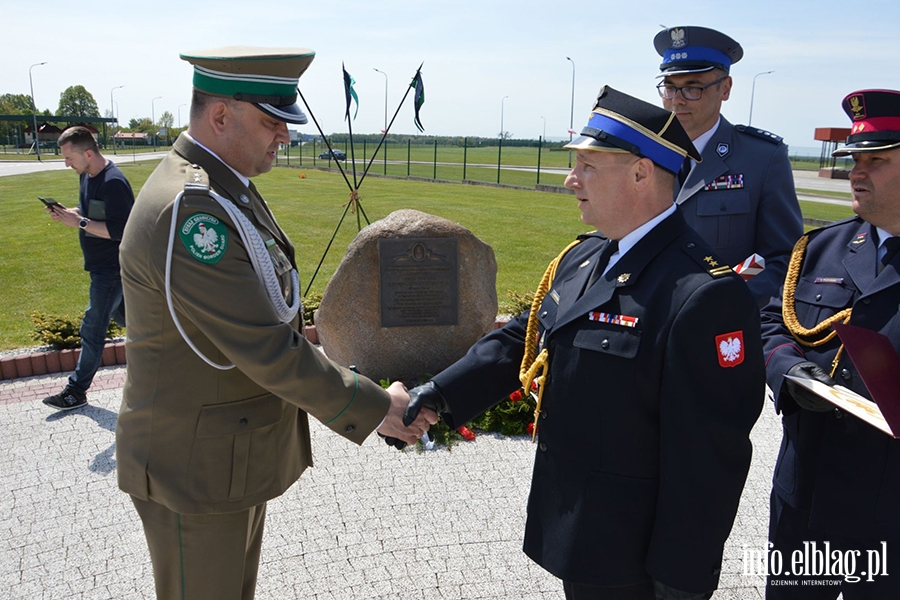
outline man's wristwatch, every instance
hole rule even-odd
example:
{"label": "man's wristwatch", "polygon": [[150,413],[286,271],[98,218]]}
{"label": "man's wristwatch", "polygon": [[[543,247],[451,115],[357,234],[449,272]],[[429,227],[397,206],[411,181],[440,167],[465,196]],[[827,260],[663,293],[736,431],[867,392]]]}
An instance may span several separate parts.
{"label": "man's wristwatch", "polygon": [[89,218],[83,217],[79,221],[78,225],[80,229],[86,229],[86,228],[90,222]]}

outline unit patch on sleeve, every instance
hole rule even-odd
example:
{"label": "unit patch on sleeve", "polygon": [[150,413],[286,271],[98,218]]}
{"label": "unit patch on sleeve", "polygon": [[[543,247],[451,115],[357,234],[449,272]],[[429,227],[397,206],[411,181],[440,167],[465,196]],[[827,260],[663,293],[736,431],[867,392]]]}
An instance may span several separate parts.
{"label": "unit patch on sleeve", "polygon": [[742,331],[738,331],[720,335],[715,338],[719,364],[722,367],[734,367],[742,363],[744,359],[744,352],[743,335]]}
{"label": "unit patch on sleeve", "polygon": [[205,213],[196,213],[184,220],[179,229],[179,235],[185,247],[194,258],[201,262],[208,264],[215,264],[221,259],[227,247],[228,239],[227,229],[219,219],[212,215]]}

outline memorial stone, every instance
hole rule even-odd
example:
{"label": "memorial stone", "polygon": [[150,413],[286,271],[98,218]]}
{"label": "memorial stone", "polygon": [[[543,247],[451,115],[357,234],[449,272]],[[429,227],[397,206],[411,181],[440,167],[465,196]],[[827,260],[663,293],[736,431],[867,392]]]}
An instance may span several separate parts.
{"label": "memorial stone", "polygon": [[497,313],[496,277],[497,267],[492,249],[465,228],[446,219],[414,210],[399,210],[364,228],[350,245],[336,272],[329,282],[315,316],[317,332],[324,351],[333,360],[345,366],[356,365],[360,372],[374,379],[417,380],[440,371],[465,354],[470,346],[493,328]]}

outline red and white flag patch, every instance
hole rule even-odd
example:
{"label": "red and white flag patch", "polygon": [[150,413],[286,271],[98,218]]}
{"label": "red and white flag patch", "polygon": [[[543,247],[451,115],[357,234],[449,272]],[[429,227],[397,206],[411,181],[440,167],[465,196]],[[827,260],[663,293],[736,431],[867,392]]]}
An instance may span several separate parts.
{"label": "red and white flag patch", "polygon": [[720,367],[734,367],[742,363],[744,359],[744,352],[743,333],[741,330],[717,336],[715,340]]}

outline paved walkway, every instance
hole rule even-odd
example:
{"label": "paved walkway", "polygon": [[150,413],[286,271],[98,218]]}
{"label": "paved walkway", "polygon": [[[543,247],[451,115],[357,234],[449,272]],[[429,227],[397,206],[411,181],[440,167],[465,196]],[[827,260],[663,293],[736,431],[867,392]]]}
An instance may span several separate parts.
{"label": "paved walkway", "polygon": [[[269,503],[257,596],[257,600],[308,599],[563,599],[560,582],[530,561],[520,550],[534,448],[529,439],[480,434],[475,441],[423,453],[408,449],[400,454],[373,436],[359,448],[313,421],[312,430],[315,465],[285,495]],[[59,374],[0,382],[0,453],[4,456],[0,473],[0,598],[28,600],[117,599],[154,599],[152,571],[140,524],[127,496],[116,487],[114,431],[125,367],[101,368],[89,394],[90,406],[67,413],[52,413],[39,399],[63,387],[66,376]],[[780,437],[780,424],[768,403],[752,434],[755,450],[752,468],[726,554],[720,588],[713,600],[761,600],[763,578],[743,573],[744,551],[764,549],[771,474]]]}

